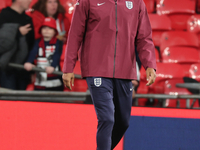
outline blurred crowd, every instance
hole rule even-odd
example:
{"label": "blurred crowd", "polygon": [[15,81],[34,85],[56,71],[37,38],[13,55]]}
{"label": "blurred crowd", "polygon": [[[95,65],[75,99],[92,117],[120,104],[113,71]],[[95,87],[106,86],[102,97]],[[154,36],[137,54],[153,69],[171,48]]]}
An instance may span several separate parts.
{"label": "blurred crowd", "polygon": [[[1,87],[17,90],[26,90],[28,84],[34,81],[34,90],[54,90],[63,91],[63,86],[61,76],[59,76],[52,74],[55,71],[61,71],[60,60],[61,55],[67,42],[67,38],[70,25],[70,19],[67,15],[65,8],[61,4],[59,0],[37,0],[30,8],[31,0],[12,0],[12,4],[7,7],[2,9],[0,15],[0,79],[0,83]],[[7,65],[10,63],[14,63],[24,65],[24,69],[11,68]],[[37,73],[31,71],[33,67],[39,67],[45,70],[47,72],[35,72]]]}

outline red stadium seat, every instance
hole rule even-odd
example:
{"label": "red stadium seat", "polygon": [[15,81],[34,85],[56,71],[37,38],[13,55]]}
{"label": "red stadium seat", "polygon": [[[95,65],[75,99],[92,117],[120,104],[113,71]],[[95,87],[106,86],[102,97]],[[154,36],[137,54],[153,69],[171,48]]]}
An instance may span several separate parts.
{"label": "red stadium seat", "polygon": [[[157,63],[157,67],[156,74],[157,75],[155,83],[150,86],[149,87],[149,93],[164,93],[164,84],[166,80],[173,79],[179,79],[187,75],[188,75],[186,71],[187,69],[188,71],[188,68],[184,68],[182,65],[174,63]],[[146,75],[145,77],[141,76],[142,78],[146,78]]]}
{"label": "red stadium seat", "polygon": [[188,13],[193,14],[195,13],[196,1],[194,0],[180,0],[182,1],[178,0],[157,0],[157,13],[159,14],[163,14],[180,13]]}
{"label": "red stadium seat", "polygon": [[199,50],[195,49],[197,48],[189,47],[169,47],[165,49],[162,54],[162,62],[165,63],[182,63],[187,64],[198,63],[200,60],[200,54]]}
{"label": "red stadium seat", "polygon": [[155,10],[156,6],[156,4],[155,0],[144,0],[144,2],[146,6],[148,13],[152,13],[155,12],[156,8]]}
{"label": "red stadium seat", "polygon": [[187,26],[187,31],[189,31],[195,33],[199,33],[200,31],[200,15],[193,15],[188,19]]}
{"label": "red stadium seat", "polygon": [[[148,86],[146,86],[147,82],[147,81],[142,80],[141,79],[140,84],[137,90],[137,94],[148,94]],[[147,101],[149,100],[145,98],[139,98],[138,101],[138,106],[145,106]]]}
{"label": "red stadium seat", "polygon": [[198,63],[196,64],[192,64],[189,70],[189,77],[194,79],[198,81],[199,83],[200,81],[200,64]]}
{"label": "red stadium seat", "polygon": [[161,54],[165,49],[165,48],[169,47],[178,46],[182,46],[193,47],[197,48],[199,47],[199,43],[198,38],[196,34],[190,32],[180,31],[167,31],[169,32],[164,32],[161,37],[161,47],[160,45]]}
{"label": "red stadium seat", "polygon": [[152,35],[153,41],[155,46],[160,46],[160,39],[163,32],[171,30],[171,22],[168,16],[166,15],[150,14],[149,13],[150,24],[151,22],[152,32],[153,30]]}
{"label": "red stadium seat", "polygon": [[196,33],[197,37],[198,35],[199,42],[200,40],[200,15],[193,15],[188,19],[187,26],[187,31],[194,33]]}
{"label": "red stadium seat", "polygon": [[139,88],[138,86],[137,93],[140,94],[147,94],[148,92],[148,87],[146,86],[147,82],[148,81],[141,80],[140,83]]}
{"label": "red stadium seat", "polygon": [[[180,88],[176,87],[176,84],[179,83],[184,83],[183,79],[181,78],[179,79],[171,79],[166,81],[164,85],[164,94],[175,95],[189,95],[191,94],[188,90],[184,88]],[[186,100],[184,99],[177,100],[173,99],[167,99],[164,104],[165,107],[176,107],[177,105],[178,104],[180,108],[186,108]],[[190,100],[190,105],[192,102],[192,100]]]}
{"label": "red stadium seat", "polygon": [[186,30],[187,28],[187,21],[189,17],[193,14],[195,14],[196,1],[194,0],[161,0],[157,0],[157,13],[160,14],[166,14],[170,17],[172,24],[172,28],[175,29]]}
{"label": "red stadium seat", "polygon": [[33,91],[34,89],[34,83],[30,84],[29,83],[26,89],[26,91]]}

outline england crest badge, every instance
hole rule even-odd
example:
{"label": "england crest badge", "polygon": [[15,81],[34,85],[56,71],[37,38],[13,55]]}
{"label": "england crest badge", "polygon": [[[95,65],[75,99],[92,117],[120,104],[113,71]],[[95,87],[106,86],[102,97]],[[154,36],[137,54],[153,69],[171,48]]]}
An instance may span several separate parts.
{"label": "england crest badge", "polygon": [[98,87],[102,84],[102,82],[101,78],[94,78],[94,84],[97,88]]}
{"label": "england crest badge", "polygon": [[126,1],[126,6],[128,9],[132,9],[133,7],[133,2],[131,1]]}

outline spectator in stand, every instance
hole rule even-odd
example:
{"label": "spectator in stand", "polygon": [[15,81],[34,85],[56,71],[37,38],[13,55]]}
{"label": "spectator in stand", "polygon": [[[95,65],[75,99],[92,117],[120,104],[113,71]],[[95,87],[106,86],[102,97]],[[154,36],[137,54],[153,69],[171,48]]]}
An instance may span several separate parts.
{"label": "spectator in stand", "polygon": [[54,75],[52,74],[54,70],[59,72],[60,68],[60,65],[59,65],[61,53],[62,53],[62,41],[61,41],[56,38],[57,32],[58,34],[56,27],[56,22],[53,18],[49,17],[47,19],[46,17],[39,31],[39,33],[41,33],[42,38],[38,39],[35,44],[29,55],[27,62],[24,64],[24,68],[28,71],[31,71],[34,66],[33,63],[36,58],[36,62],[37,66],[46,70],[46,72],[41,72],[37,73],[36,77],[35,86],[35,90],[57,91],[62,91],[63,89],[63,85],[61,76]]}
{"label": "spectator in stand", "polygon": [[8,63],[12,62],[13,63],[24,64],[24,63],[27,58],[29,48],[30,49],[31,49],[34,43],[34,32],[32,20],[30,17],[25,14],[25,9],[26,11],[29,7],[31,0],[12,0],[12,4],[11,7],[4,8],[1,12],[0,15],[0,77],[1,87],[17,90],[25,90],[27,86],[30,81],[30,73],[24,70],[20,70],[11,68],[8,67]]}
{"label": "spectator in stand", "polygon": [[51,17],[55,19],[56,21],[56,26],[58,33],[57,38],[65,43],[66,43],[69,29],[70,27],[70,22],[69,20],[65,15],[66,12],[63,6],[61,5],[59,0],[38,0],[33,6],[33,12],[30,14],[33,20],[33,22],[35,29],[35,38],[37,39],[41,37],[40,33],[39,35],[39,30],[42,25],[43,21],[44,21],[45,17]]}

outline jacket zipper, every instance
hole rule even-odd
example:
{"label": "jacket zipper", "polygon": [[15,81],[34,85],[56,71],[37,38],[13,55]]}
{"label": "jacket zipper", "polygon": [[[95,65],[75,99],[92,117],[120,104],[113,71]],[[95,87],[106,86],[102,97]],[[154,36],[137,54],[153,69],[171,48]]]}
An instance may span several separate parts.
{"label": "jacket zipper", "polygon": [[115,7],[116,21],[116,32],[115,43],[115,47],[114,60],[114,64],[113,77],[114,79],[115,71],[115,65],[116,53],[117,39],[118,30],[117,23],[117,0],[115,0]]}

